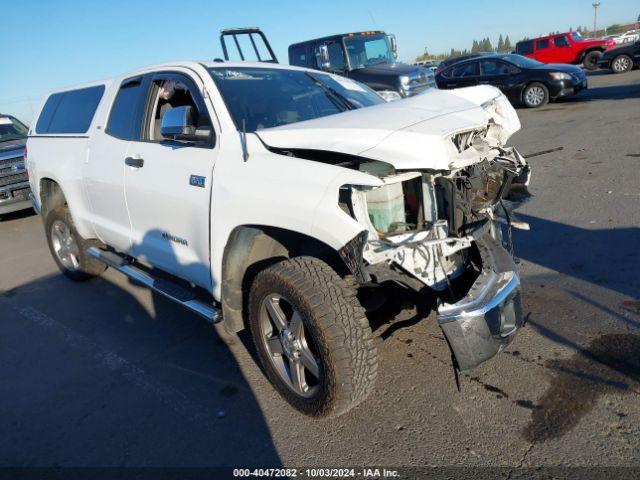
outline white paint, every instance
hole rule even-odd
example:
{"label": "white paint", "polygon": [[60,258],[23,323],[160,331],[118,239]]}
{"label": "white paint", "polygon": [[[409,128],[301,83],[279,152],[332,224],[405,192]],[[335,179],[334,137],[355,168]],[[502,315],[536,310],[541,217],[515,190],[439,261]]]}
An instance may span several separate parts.
{"label": "white paint", "polygon": [[[242,140],[216,86],[205,67],[221,66],[213,63],[181,62],[140,69],[109,81],[92,83],[105,86],[105,92],[86,138],[31,136],[28,141],[30,181],[34,194],[40,196],[40,179],[49,178],[60,184],[68,203],[77,229],[84,238],[97,238],[117,249],[134,254],[163,269],[210,290],[216,300],[220,300],[223,254],[229,237],[236,227],[246,225],[273,226],[309,235],[337,250],[366,228],[341,210],[338,205],[338,190],[345,185],[375,187],[384,184],[379,178],[359,171],[272,153],[263,143],[276,147],[326,150],[362,156],[382,161],[401,169],[451,170],[458,156],[449,137],[458,132],[487,127],[490,122],[500,124],[495,140],[501,142],[520,126],[514,111],[498,90],[491,87],[477,87],[449,92],[434,90],[403,100],[247,134],[248,161],[244,162]],[[120,84],[126,78],[161,71],[179,71],[185,73],[202,89],[217,141],[214,149],[173,149],[155,144],[122,141],[105,134],[108,115]],[[187,241],[187,245],[155,239],[144,244],[151,232],[164,232]],[[124,165],[124,158],[137,155],[144,158],[145,166],[138,171]],[[207,189],[202,189],[188,185],[190,174],[206,176]],[[265,68],[265,64],[225,63],[225,67],[248,66]],[[305,70],[301,68],[269,64],[267,68]]]}

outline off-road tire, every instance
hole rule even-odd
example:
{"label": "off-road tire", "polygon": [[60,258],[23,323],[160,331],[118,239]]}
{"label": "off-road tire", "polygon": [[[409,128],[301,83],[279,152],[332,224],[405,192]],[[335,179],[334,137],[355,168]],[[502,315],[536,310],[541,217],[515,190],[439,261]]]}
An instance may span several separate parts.
{"label": "off-road tire", "polygon": [[582,62],[585,69],[589,71],[594,71],[598,69],[598,61],[603,53],[597,50],[595,50],[586,54]]}
{"label": "off-road tire", "polygon": [[[101,245],[96,240],[86,240],[80,236],[75,227],[70,213],[67,206],[60,206],[47,213],[44,226],[45,228],[45,233],[50,252],[57,266],[64,275],[71,280],[80,282],[89,280],[103,273],[107,269],[106,265],[92,257],[87,252],[87,248]],[[55,251],[52,236],[52,227],[55,221],[61,221],[68,226],[71,232],[73,238],[77,244],[79,252],[77,256],[79,265],[77,269],[71,270],[62,263]]]}
{"label": "off-road tire", "polygon": [[[373,389],[377,372],[377,355],[372,336],[372,332],[364,311],[357,299],[354,283],[343,279],[326,263],[314,257],[298,257],[282,261],[262,271],[255,277],[250,290],[248,319],[255,346],[266,375],[279,393],[295,408],[304,414],[315,417],[333,417],[343,414],[366,399]],[[285,296],[299,313],[322,366],[322,383],[318,392],[309,399],[297,394],[281,379],[269,357],[269,353],[262,340],[259,317],[264,299],[273,294]]]}
{"label": "off-road tire", "polygon": [[615,57],[611,62],[611,70],[615,73],[624,73],[633,70],[633,59],[629,56],[625,54],[622,54]]}
{"label": "off-road tire", "polygon": [[[538,82],[534,82],[530,84],[523,90],[522,99],[524,105],[529,108],[539,108],[545,106],[549,101],[549,91],[547,87],[542,83]],[[535,89],[537,89],[542,92],[543,96],[540,103],[536,103],[532,102],[529,96],[529,92]]]}

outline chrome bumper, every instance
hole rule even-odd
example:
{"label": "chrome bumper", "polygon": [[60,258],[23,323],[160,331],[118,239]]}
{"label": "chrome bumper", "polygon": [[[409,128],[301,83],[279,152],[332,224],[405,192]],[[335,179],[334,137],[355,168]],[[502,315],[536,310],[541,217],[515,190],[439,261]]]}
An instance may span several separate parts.
{"label": "chrome bumper", "polygon": [[21,183],[11,184],[0,188],[0,214],[4,214],[31,208],[31,203],[24,191],[30,188],[29,182],[19,182]]}
{"label": "chrome bumper", "polygon": [[491,235],[486,235],[476,242],[483,262],[483,270],[465,297],[453,304],[442,303],[438,308],[437,319],[455,356],[459,370],[465,371],[473,368],[497,354],[503,347],[509,343],[518,329],[522,326],[523,322],[520,293],[520,281],[511,255]]}

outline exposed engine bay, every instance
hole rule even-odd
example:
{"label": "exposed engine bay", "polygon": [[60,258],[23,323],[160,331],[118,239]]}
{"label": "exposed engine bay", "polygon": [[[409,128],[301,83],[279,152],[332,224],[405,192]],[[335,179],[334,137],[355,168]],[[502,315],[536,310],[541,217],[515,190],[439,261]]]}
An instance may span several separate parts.
{"label": "exposed engine bay", "polygon": [[383,162],[361,163],[360,170],[379,177],[385,184],[377,188],[353,188],[344,195],[350,195],[351,214],[367,229],[368,235],[363,251],[363,260],[369,265],[390,264],[398,267],[432,289],[439,291],[446,289],[448,282],[463,271],[468,251],[474,241],[486,234],[497,235],[492,222],[498,222],[525,229],[527,225],[517,221],[511,212],[530,197],[527,187],[531,171],[523,157],[513,148],[490,146],[485,130],[458,133],[450,137],[450,145],[456,159],[451,163],[460,166],[450,171],[425,171],[399,172]]}

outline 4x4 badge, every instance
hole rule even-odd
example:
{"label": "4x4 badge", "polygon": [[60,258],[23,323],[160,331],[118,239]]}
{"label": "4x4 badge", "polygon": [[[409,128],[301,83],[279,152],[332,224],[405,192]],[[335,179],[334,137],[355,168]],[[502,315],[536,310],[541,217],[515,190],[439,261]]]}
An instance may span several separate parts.
{"label": "4x4 badge", "polygon": [[190,175],[189,184],[192,186],[203,188],[205,187],[206,179],[206,177],[202,176],[194,175]]}

